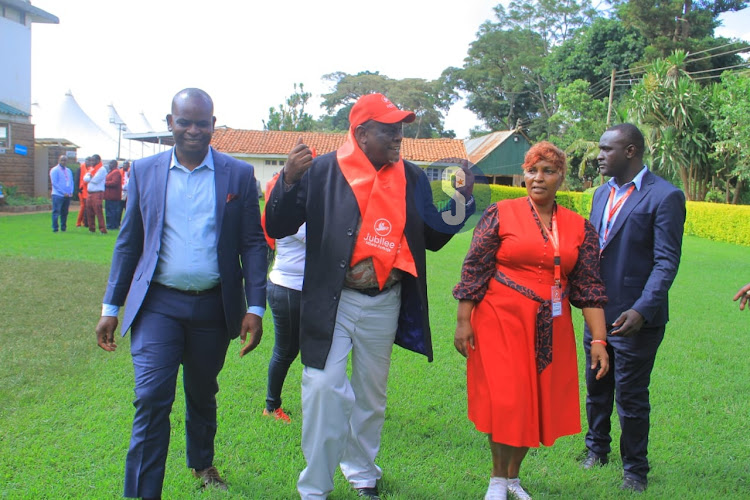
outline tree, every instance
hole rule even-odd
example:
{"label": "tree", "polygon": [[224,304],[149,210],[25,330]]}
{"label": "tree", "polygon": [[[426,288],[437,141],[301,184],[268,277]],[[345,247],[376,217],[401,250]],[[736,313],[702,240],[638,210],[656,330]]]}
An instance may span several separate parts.
{"label": "tree", "polygon": [[[709,49],[715,49],[731,41],[723,38],[714,38],[714,29],[719,24],[717,18],[722,13],[744,9],[747,5],[747,1],[667,0],[613,0],[618,17],[629,27],[639,30],[645,38],[648,44],[644,56],[644,63],[666,57],[677,49],[691,53],[695,53]],[[684,68],[689,72],[732,66],[742,61],[736,53],[729,53],[700,59],[700,64],[688,63]],[[715,54],[727,51],[716,50]]]}
{"label": "tree", "polygon": [[552,47],[564,42],[580,27],[590,24],[598,15],[590,0],[575,1],[571,0],[549,0],[527,1],[512,0],[509,4],[507,10],[499,3],[494,9],[498,24],[506,29],[518,28],[531,30],[540,35],[544,41],[546,52],[550,51]]}
{"label": "tree", "polygon": [[[637,29],[627,27],[621,22],[615,19],[597,18],[588,26],[582,27],[563,43],[553,49],[546,67],[547,73],[555,75],[561,84],[569,84],[579,79],[587,81],[591,87],[587,90],[597,98],[608,95],[611,72],[614,68],[620,75],[642,59],[647,42]],[[615,99],[627,93],[628,88],[617,86],[615,90]],[[620,79],[628,76],[623,74]]]}
{"label": "tree", "polygon": [[315,122],[312,116],[305,112],[305,107],[312,94],[304,91],[304,85],[300,83],[298,92],[296,82],[294,85],[294,92],[286,101],[286,107],[280,103],[278,112],[274,107],[269,108],[269,114],[268,121],[263,121],[265,130],[304,131],[314,130]]}
{"label": "tree", "polygon": [[404,125],[404,136],[414,138],[447,137],[455,137],[454,131],[445,131],[443,127],[443,111],[447,111],[452,102],[452,95],[446,91],[442,80],[428,81],[423,79],[411,78],[396,80],[375,72],[363,72],[353,75],[341,72],[324,75],[324,79],[334,82],[334,89],[329,93],[323,95],[323,105],[330,114],[319,121],[324,126],[329,125],[338,130],[347,130],[349,126],[348,117],[349,111],[358,98],[369,93],[382,93],[400,108],[414,111],[417,117],[416,122]]}
{"label": "tree", "polygon": [[519,122],[526,125],[541,116],[545,121],[554,111],[551,95],[555,89],[544,77],[545,40],[538,34],[529,30],[517,28],[510,30],[499,29],[496,24],[486,23],[480,28],[478,39],[471,44],[463,68],[449,68],[443,72],[443,77],[456,89],[467,93],[467,108],[473,111],[492,130],[513,130]]}
{"label": "tree", "polygon": [[571,167],[568,172],[568,186],[572,189],[582,187],[584,182],[593,181],[598,173],[596,158],[598,151],[598,138],[606,127],[606,117],[607,103],[602,100],[593,99],[590,94],[588,81],[577,80],[571,84],[559,87],[557,91],[558,104],[558,110],[549,120],[551,125],[557,128],[554,142],[564,149],[568,155],[568,162]]}
{"label": "tree", "polygon": [[729,202],[729,192],[732,181],[734,181],[734,194],[732,198],[732,203],[738,204],[742,190],[750,181],[750,150],[747,146],[750,142],[750,122],[748,118],[750,114],[750,71],[731,73],[727,72],[722,75],[720,84],[715,85],[713,95],[716,113],[713,123],[716,139],[713,156],[722,165],[718,171],[725,181],[726,201]]}
{"label": "tree", "polygon": [[668,58],[655,61],[650,65],[641,82],[633,87],[630,103],[634,113],[639,122],[646,126],[654,167],[668,176],[679,175],[687,200],[702,200],[705,196],[712,174],[708,157],[714,132],[709,118],[710,102],[707,91],[690,78],[684,69],[686,52],[678,51]]}
{"label": "tree", "polygon": [[466,93],[467,108],[475,112],[490,130],[515,129],[519,124],[529,128],[529,136],[536,137],[548,134],[547,121],[556,111],[555,89],[557,85],[557,75],[545,71],[546,59],[553,47],[565,41],[578,29],[588,24],[597,15],[589,0],[577,1],[546,0],[526,1],[513,0],[506,8],[501,5],[495,7],[496,22],[487,21],[480,27],[477,39],[471,44],[462,68],[448,68],[442,73],[445,80],[454,90]]}

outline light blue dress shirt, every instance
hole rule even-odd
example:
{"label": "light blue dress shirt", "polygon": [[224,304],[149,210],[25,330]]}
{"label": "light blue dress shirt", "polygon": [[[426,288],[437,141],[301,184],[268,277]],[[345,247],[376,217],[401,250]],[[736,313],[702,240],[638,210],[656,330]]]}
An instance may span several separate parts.
{"label": "light blue dress shirt", "polygon": [[[611,204],[614,205],[626,194],[631,185],[635,185],[635,190],[640,191],[643,178],[648,169],[645,165],[632,180],[622,186],[618,186],[614,177],[610,178],[607,184],[608,188],[608,192],[611,192],[611,188],[615,188],[615,194]],[[610,208],[610,204],[608,201],[605,205],[599,229],[599,240],[600,248],[602,248],[605,242],[604,237],[607,223],[607,219]],[[621,206],[613,215],[610,221],[610,228],[614,226],[616,220],[623,206]]]}
{"label": "light blue dress shirt", "polygon": [[[198,167],[191,171],[180,164],[173,149],[171,163],[167,179],[167,184],[164,223],[158,260],[152,281],[169,287],[187,291],[197,291],[211,289],[220,283],[218,257],[216,252],[218,233],[216,225],[216,198],[213,154],[211,149]],[[103,304],[102,316],[117,316],[120,307]],[[266,309],[258,306],[250,306],[246,312],[262,317]]]}
{"label": "light blue dress shirt", "polygon": [[73,176],[71,170],[58,164],[50,170],[51,190],[51,194],[54,196],[72,196],[73,192]]}

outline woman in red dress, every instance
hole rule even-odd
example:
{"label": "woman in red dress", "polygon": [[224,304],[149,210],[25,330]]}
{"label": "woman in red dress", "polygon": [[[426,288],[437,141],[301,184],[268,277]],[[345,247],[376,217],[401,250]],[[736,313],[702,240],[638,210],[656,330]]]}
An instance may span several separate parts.
{"label": "woman in red dress", "polygon": [[576,351],[570,304],[582,309],[584,318],[592,332],[592,369],[599,367],[597,378],[604,376],[609,368],[603,307],[606,303],[605,289],[598,270],[598,236],[592,225],[581,216],[556,204],[555,195],[562,183],[566,169],[565,154],[549,142],[539,142],[528,151],[523,167],[528,197],[498,202],[487,209],[475,229],[471,246],[463,265],[461,277],[453,292],[459,302],[454,343],[457,350],[467,358],[468,412],[478,431],[488,434],[493,464],[486,500],[505,500],[508,492],[521,499],[531,498],[519,483],[518,475],[521,463],[530,447],[551,446],[558,437],[581,432]]}

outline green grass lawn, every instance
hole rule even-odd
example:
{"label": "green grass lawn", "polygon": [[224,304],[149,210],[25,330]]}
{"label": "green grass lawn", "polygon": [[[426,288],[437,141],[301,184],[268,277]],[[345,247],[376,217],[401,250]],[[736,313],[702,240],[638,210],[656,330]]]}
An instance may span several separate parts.
{"label": "green grass lawn", "polygon": [[[133,412],[133,373],[129,352],[129,337],[120,339],[114,355],[97,348],[94,333],[116,233],[91,235],[80,227],[53,235],[49,213],[0,217],[0,498],[121,498],[124,464]],[[649,489],[642,498],[750,498],[750,311],[740,312],[731,298],[739,287],[750,280],[749,248],[688,237],[684,241],[682,267],[670,294],[672,319],[658,357],[651,384],[652,417]],[[456,237],[442,252],[428,255],[429,286],[435,362],[398,348],[394,352],[383,444],[378,462],[385,472],[380,489],[388,500],[483,498],[490,471],[490,458],[486,437],[476,432],[466,417],[465,364],[452,343],[456,305],[451,293],[471,237],[467,232]],[[265,338],[257,350],[240,360],[238,342],[232,344],[220,382],[216,465],[230,483],[230,492],[200,492],[185,466],[184,403],[180,390],[172,416],[172,437],[163,498],[213,498],[295,499],[295,482],[305,464],[300,449],[301,414],[299,392],[301,367],[298,361],[292,367],[284,389],[284,405],[294,418],[290,426],[263,418],[266,372],[274,340],[270,312],[264,320]],[[619,428],[615,417],[614,451],[610,465],[595,471],[582,471],[577,464],[584,451],[583,434],[562,438],[552,447],[532,450],[520,471],[524,485],[535,498],[629,498],[634,495],[618,491],[622,471],[618,453]],[[343,500],[356,498],[339,472],[331,499]]]}

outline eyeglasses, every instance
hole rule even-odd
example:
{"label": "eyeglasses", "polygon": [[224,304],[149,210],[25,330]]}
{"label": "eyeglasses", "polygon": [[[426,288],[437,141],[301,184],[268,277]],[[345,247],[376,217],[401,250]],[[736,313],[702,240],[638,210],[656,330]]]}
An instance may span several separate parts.
{"label": "eyeglasses", "polygon": [[524,168],[524,175],[531,177],[536,177],[540,170],[545,177],[553,177],[560,174],[560,170],[555,168],[545,167],[540,169],[535,166]]}

